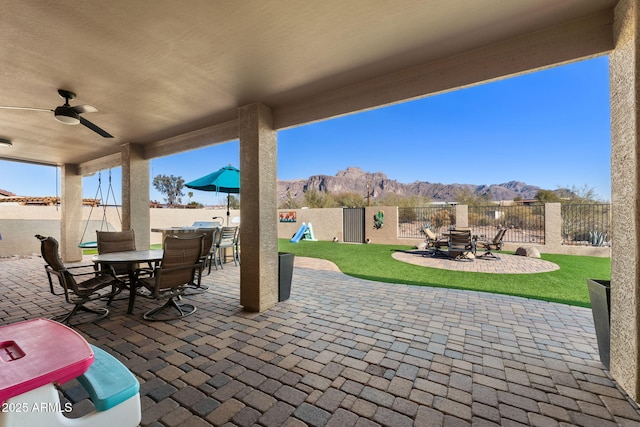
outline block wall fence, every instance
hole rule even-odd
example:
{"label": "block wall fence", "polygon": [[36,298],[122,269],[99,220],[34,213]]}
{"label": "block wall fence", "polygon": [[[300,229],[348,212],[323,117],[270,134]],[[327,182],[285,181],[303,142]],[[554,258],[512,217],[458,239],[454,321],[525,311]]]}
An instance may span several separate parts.
{"label": "block wall fence", "polygon": [[[562,228],[561,205],[557,203],[547,203],[545,207],[545,244],[523,243],[505,243],[505,250],[515,251],[520,246],[535,247],[542,253],[566,254],[605,257],[610,257],[610,247],[562,245]],[[290,239],[303,223],[311,223],[314,233],[314,237],[319,240],[333,240],[334,237],[343,242],[343,231],[342,208],[331,208],[327,209],[299,209],[279,210],[280,214],[295,213],[296,222],[278,223],[278,237]],[[419,243],[424,239],[398,237],[398,206],[373,206],[365,208],[365,221],[364,228],[365,240],[368,239],[371,243],[409,245],[413,246]],[[468,205],[456,205],[456,226],[463,227],[468,227]],[[380,228],[374,227],[374,215],[379,211],[384,211],[384,225]]]}

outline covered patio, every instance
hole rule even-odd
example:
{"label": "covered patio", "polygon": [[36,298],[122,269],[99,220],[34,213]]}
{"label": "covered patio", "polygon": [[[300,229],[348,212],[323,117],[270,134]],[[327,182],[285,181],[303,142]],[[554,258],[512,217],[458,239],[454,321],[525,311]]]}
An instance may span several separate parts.
{"label": "covered patio", "polygon": [[[107,319],[75,328],[89,341],[119,358],[141,380],[142,425],[159,426],[253,425],[274,426],[346,426],[583,425],[640,425],[640,410],[600,364],[590,309],[491,294],[380,283],[349,278],[324,261],[300,259],[294,270],[292,298],[260,313],[246,313],[239,303],[239,268],[229,267],[204,277],[209,291],[185,298],[199,308],[195,314],[179,321],[151,323],[141,320],[141,313],[159,303],[138,297],[135,314],[126,315],[126,301],[115,302]],[[7,323],[56,314],[63,310],[62,298],[50,295],[41,258],[34,257],[3,261],[0,265],[0,281],[3,285],[0,316]],[[73,415],[80,415],[92,408],[86,394],[75,380],[62,387],[64,401],[74,402]]]}
{"label": "covered patio", "polygon": [[[612,260],[611,375],[635,401],[640,400],[640,230],[638,226],[640,185],[638,108],[640,96],[638,53],[640,49],[640,0],[542,0],[450,2],[416,0],[375,2],[327,0],[321,3],[264,1],[218,2],[135,2],[116,0],[109,2],[3,2],[2,73],[0,96],[2,135],[11,144],[0,154],[2,159],[61,167],[61,255],[67,263],[81,260],[82,177],[110,167],[122,167],[122,229],[135,229],[138,248],[149,247],[149,207],[150,159],[237,139],[240,143],[243,260],[237,287],[223,306],[213,298],[201,310],[214,310],[215,316],[190,325],[196,330],[207,322],[224,322],[228,310],[239,309],[232,319],[261,319],[267,313],[282,313],[292,325],[287,330],[296,342],[317,321],[340,327],[342,318],[325,320],[321,310],[309,314],[277,301],[277,131],[597,56],[608,55],[610,64],[612,196]],[[77,93],[72,105],[92,104],[99,110],[88,117],[115,138],[106,138],[86,126],[70,127],[56,121],[53,110],[63,106],[57,88]],[[384,301],[371,292],[356,303],[365,305],[353,319],[364,323]],[[41,298],[32,304],[20,302],[0,319],[3,325],[15,320],[15,312],[37,311]],[[22,269],[2,287],[17,285],[25,293],[24,283],[32,277],[29,269]],[[578,386],[601,387],[600,376],[580,371]],[[507,308],[494,303],[498,312],[485,315],[487,320],[513,318]],[[160,329],[152,339],[142,334],[134,338],[154,349],[163,333]],[[592,399],[580,400],[581,393],[572,396],[582,402],[583,413],[602,408]],[[195,339],[218,340],[218,331],[210,328]],[[425,334],[440,322],[434,317],[421,326]],[[481,335],[477,347],[494,346],[494,340]],[[468,310],[452,305],[450,312],[461,317]],[[451,306],[431,306],[427,316]],[[561,323],[554,333],[573,333]],[[434,398],[454,413],[458,407]],[[360,327],[349,333],[364,340]],[[417,345],[425,336],[409,334]],[[446,338],[447,344],[456,336],[454,327]],[[513,406],[495,402],[494,409]],[[226,336],[228,345],[242,346]],[[127,347],[135,345],[112,336]],[[545,366],[552,358],[538,358]],[[309,390],[312,402],[319,395]],[[301,315],[308,325],[294,319]],[[466,308],[478,311],[478,304]]]}

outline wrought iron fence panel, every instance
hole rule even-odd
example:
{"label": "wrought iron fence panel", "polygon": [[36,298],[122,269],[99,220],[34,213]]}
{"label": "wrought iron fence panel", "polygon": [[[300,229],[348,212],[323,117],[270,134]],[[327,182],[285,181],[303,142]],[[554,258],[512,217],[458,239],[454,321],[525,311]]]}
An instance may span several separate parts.
{"label": "wrought iron fence panel", "polygon": [[497,233],[500,228],[507,228],[503,241],[505,242],[545,244],[545,208],[543,204],[535,204],[533,205],[523,205],[501,206],[492,205],[486,206],[468,206],[468,222],[469,226],[472,230],[472,234],[485,238],[492,239]]}
{"label": "wrought iron fence panel", "polygon": [[429,228],[439,237],[456,224],[455,210],[455,206],[449,205],[443,206],[413,207],[398,207],[398,236],[401,238],[420,238],[424,237],[421,231],[424,227]]}
{"label": "wrought iron fence panel", "polygon": [[606,246],[610,246],[611,236],[611,205],[608,203],[598,203],[594,204],[561,204],[562,228],[562,240],[564,245]]}

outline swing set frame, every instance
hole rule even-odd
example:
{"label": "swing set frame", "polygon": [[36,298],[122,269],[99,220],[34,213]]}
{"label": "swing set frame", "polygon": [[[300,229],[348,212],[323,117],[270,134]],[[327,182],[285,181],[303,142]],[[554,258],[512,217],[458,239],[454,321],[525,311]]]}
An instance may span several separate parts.
{"label": "swing set frame", "polygon": [[[122,223],[120,212],[115,198],[115,194],[113,190],[111,169],[109,169],[108,184],[106,199],[103,197],[101,172],[98,172],[98,186],[96,192],[95,199],[99,200],[103,210],[102,215],[102,219],[99,231],[109,231],[109,224],[107,220],[107,208],[109,205],[109,197],[111,196],[113,201],[113,205],[116,209],[119,221]],[[97,248],[97,241],[84,241],[85,236],[94,210],[94,205],[92,205],[78,246],[83,249],[93,249]],[[111,231],[118,231],[114,229]]]}

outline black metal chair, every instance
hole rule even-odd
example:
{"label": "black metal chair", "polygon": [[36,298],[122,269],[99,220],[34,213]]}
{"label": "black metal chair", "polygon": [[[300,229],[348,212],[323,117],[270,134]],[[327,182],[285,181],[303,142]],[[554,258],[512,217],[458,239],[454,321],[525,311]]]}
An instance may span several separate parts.
{"label": "black metal chair", "polygon": [[[153,298],[158,299],[168,295],[167,303],[143,314],[143,319],[153,321],[161,321],[172,320],[192,315],[196,310],[196,306],[178,302],[182,297],[187,286],[194,284],[199,287],[201,278],[204,234],[191,237],[166,236],[164,243],[163,257],[159,265],[154,268],[152,277],[144,277],[136,279],[136,284],[143,286],[151,292]],[[172,307],[177,314],[166,314]]]}
{"label": "black metal chair", "polygon": [[[120,293],[124,286],[123,282],[117,279],[112,268],[96,270],[94,265],[85,265],[66,267],[62,262],[59,255],[59,244],[55,238],[36,235],[41,243],[41,254],[46,263],[45,268],[49,283],[51,293],[55,295],[64,295],[66,301],[74,306],[70,313],[52,317],[52,320],[68,324],[71,318],[80,311],[96,314],[98,318],[91,318],[76,324],[102,319],[109,315],[109,311],[106,307],[94,309],[86,307],[86,303],[106,298],[108,299],[107,305],[111,303],[114,297]],[[56,276],[63,291],[55,291],[53,276]],[[84,281],[79,278],[86,278]]]}

